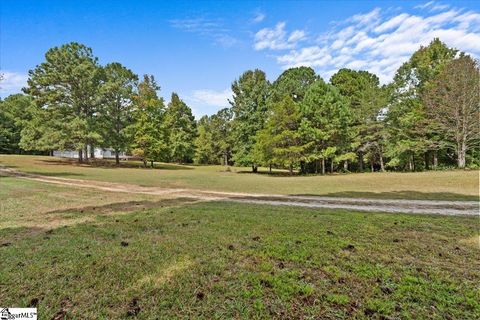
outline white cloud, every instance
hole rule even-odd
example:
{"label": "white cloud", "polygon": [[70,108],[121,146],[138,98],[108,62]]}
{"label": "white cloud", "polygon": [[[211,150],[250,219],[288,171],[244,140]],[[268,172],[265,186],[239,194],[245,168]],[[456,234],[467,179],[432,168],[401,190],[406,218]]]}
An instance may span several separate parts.
{"label": "white cloud", "polygon": [[236,38],[231,35],[231,30],[225,26],[224,20],[218,19],[194,18],[189,18],[187,19],[175,19],[169,21],[171,26],[177,29],[183,30],[183,31],[197,34],[198,35],[212,40],[216,44],[227,48],[231,47],[239,42]]}
{"label": "white cloud", "polygon": [[250,21],[253,23],[259,23],[263,21],[266,17],[266,15],[265,14],[261,12],[257,12],[254,16],[252,20]]}
{"label": "white cloud", "polygon": [[356,23],[356,25],[363,25],[370,26],[378,21],[380,17],[380,8],[376,8],[373,10],[365,14],[358,14],[353,16],[349,19],[347,21]]}
{"label": "white cloud", "polygon": [[[304,47],[298,46],[298,42],[294,45],[288,42],[289,37],[294,37],[295,31],[289,33],[284,23],[280,23],[273,29],[262,29],[257,34],[255,45],[257,50],[267,48],[285,51],[275,57],[282,68],[302,66],[310,66],[315,68],[324,78],[328,79],[334,71],[345,67],[355,69],[367,70],[378,75],[382,83],[391,81],[396,70],[403,63],[421,46],[427,45],[436,37],[450,46],[466,52],[478,58],[480,54],[480,13],[463,9],[452,9],[432,1],[418,7],[421,13],[408,13],[395,10],[381,10],[377,8],[367,13],[354,15],[341,24],[333,24],[330,30],[317,36],[317,41]],[[299,33],[299,39],[306,36]]]}
{"label": "white cloud", "polygon": [[322,67],[326,65],[331,61],[332,57],[328,53],[328,51],[317,46],[313,46],[311,47],[307,47],[300,50],[296,50],[292,51],[288,54],[281,56],[277,56],[277,61],[281,64],[287,67],[309,66],[314,67]]}
{"label": "white cloud", "polygon": [[232,92],[229,88],[222,91],[218,91],[205,89],[200,90],[194,90],[192,94],[191,100],[194,102],[199,103],[210,106],[225,107],[229,105],[228,100],[232,98]]}
{"label": "white cloud", "polygon": [[305,39],[305,32],[302,30],[296,30],[292,32],[288,38],[287,42],[291,43],[295,43],[301,40]]}
{"label": "white cloud", "polygon": [[431,9],[431,11],[434,11],[447,9],[451,6],[447,5],[436,4],[438,5],[434,5]]}
{"label": "white cloud", "polygon": [[26,86],[28,77],[28,75],[26,74],[16,72],[4,71],[0,71],[0,73],[3,76],[0,82],[0,96],[4,97],[10,95],[10,94],[21,93],[21,89]]}
{"label": "white cloud", "polygon": [[297,43],[305,39],[307,34],[302,30],[295,30],[289,34],[285,30],[286,22],[280,22],[273,28],[264,28],[259,31],[255,34],[254,41],[255,39],[254,48],[257,50],[261,50],[265,49],[276,50],[291,49],[296,47]]}
{"label": "white cloud", "polygon": [[430,11],[435,11],[444,10],[449,8],[449,5],[441,4],[434,1],[430,1],[421,5],[418,5],[413,8],[418,9],[427,9]]}
{"label": "white cloud", "polygon": [[415,6],[414,8],[419,9],[423,9],[427,8],[435,3],[433,2],[435,1],[430,1],[428,2],[427,2],[423,4]]}
{"label": "white cloud", "polygon": [[403,21],[409,17],[409,14],[403,13],[397,16],[396,16],[391,19],[384,22],[373,30],[377,33],[379,33],[387,31],[393,28],[395,28],[401,25]]}
{"label": "white cloud", "polygon": [[222,35],[217,35],[215,38],[215,43],[220,45],[223,47],[228,48],[233,46],[238,43],[238,40],[235,38],[227,34],[220,34]]}

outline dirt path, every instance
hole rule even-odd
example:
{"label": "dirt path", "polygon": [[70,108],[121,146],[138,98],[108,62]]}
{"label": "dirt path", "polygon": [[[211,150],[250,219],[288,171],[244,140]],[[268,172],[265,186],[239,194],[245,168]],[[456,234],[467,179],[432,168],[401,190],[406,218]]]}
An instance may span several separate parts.
{"label": "dirt path", "polygon": [[303,207],[343,209],[361,211],[366,211],[400,213],[432,214],[449,215],[479,215],[479,203],[475,201],[451,201],[429,200],[407,200],[351,198],[312,196],[298,196],[224,192],[208,191],[191,189],[148,187],[135,185],[96,181],[53,177],[24,173],[8,168],[0,167],[0,174],[48,183],[78,187],[93,188],[105,191],[157,195],[167,195],[173,197],[188,197],[201,200],[210,201],[217,200],[259,204],[299,206]]}

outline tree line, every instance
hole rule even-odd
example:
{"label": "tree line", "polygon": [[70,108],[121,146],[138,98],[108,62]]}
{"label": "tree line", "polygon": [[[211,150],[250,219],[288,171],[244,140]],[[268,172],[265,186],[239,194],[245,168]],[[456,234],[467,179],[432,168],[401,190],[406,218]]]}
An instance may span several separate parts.
{"label": "tree line", "polygon": [[79,161],[87,161],[94,156],[86,146],[112,148],[115,152],[118,165],[120,152],[127,152],[143,160],[145,166],[155,161],[246,166],[257,172],[259,166],[287,169],[291,172],[312,173],[397,170],[414,171],[454,167],[480,167],[480,131],[479,127],[480,105],[480,71],[478,62],[469,55],[447,46],[436,38],[427,46],[419,48],[397,71],[391,83],[382,86],[376,74],[342,68],[326,82],[309,66],[286,69],[274,82],[268,81],[265,73],[258,69],[246,71],[232,83],[231,107],[223,109],[211,116],[204,116],[196,121],[190,108],[173,92],[168,106],[158,94],[160,88],[152,75],[144,75],[141,81],[135,73],[117,62],[101,66],[90,48],[76,42],[47,50],[45,61],[29,72],[29,78],[23,94],[12,95],[0,102],[0,153],[38,152],[56,150],[77,150]]}

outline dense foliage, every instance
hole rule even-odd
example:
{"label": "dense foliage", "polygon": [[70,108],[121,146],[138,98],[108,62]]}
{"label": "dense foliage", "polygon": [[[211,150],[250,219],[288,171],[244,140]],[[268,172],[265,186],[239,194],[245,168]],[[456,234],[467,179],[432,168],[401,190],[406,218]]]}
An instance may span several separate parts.
{"label": "dense foliage", "polygon": [[30,72],[25,94],[13,95],[0,102],[0,152],[13,153],[61,150],[77,150],[80,162],[94,156],[87,153],[94,147],[113,148],[119,164],[119,152],[126,152],[143,160],[145,165],[157,161],[248,166],[255,172],[259,166],[286,168],[291,172],[314,173],[361,171],[408,170],[412,171],[455,167],[478,167],[480,163],[479,141],[480,72],[478,62],[471,57],[447,46],[435,38],[428,46],[419,48],[398,70],[391,84],[381,85],[377,76],[367,71],[340,69],[327,83],[310,67],[299,67],[286,70],[274,82],[269,82],[265,73],[258,69],[246,71],[232,83],[231,106],[196,121],[189,106],[174,92],[167,107],[157,92],[160,88],[152,76],[145,75],[140,83],[136,74],[119,63],[99,65],[90,48],[78,43],[71,43],[50,49],[45,56],[45,61]]}

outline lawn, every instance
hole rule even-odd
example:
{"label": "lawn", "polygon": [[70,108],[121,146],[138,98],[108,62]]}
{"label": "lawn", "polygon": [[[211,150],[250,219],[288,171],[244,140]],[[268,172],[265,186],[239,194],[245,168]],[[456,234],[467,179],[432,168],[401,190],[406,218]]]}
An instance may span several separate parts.
{"label": "lawn", "polygon": [[[388,319],[480,319],[480,252],[477,217],[456,217],[352,212],[348,211],[255,205],[221,202],[195,202],[188,199],[171,199],[140,195],[117,194],[54,185],[8,177],[0,177],[0,254],[2,258],[0,277],[0,301],[7,306],[37,306],[41,319],[107,319],[238,318],[253,319],[257,318]],[[79,172],[90,178],[87,171],[102,172],[96,168],[64,166],[63,170]],[[168,170],[137,170],[160,176]],[[112,169],[112,173],[128,169]]]}
{"label": "lawn", "polygon": [[479,200],[479,171],[433,171],[413,173],[386,173],[338,174],[322,176],[288,176],[287,172],[277,171],[270,175],[265,168],[260,174],[251,174],[248,168],[213,166],[188,166],[158,163],[155,169],[149,169],[141,168],[141,162],[124,163],[123,167],[117,168],[110,163],[104,163],[93,165],[79,165],[74,161],[50,157],[7,155],[0,155],[0,163],[25,172],[62,177],[97,180],[151,186],[168,187],[237,192],[246,192],[272,194],[305,194],[331,196],[359,197],[401,199],[475,200]]}

